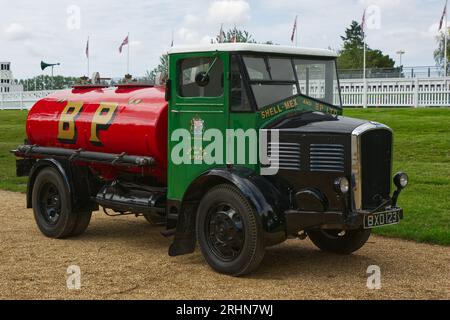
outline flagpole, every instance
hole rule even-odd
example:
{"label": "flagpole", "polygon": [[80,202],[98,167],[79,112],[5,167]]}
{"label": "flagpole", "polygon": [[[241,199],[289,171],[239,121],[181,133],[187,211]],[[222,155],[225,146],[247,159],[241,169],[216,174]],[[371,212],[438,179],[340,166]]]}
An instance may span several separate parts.
{"label": "flagpole", "polygon": [[87,60],[87,76],[89,79],[90,73],[90,37],[88,35],[88,43]]}
{"label": "flagpole", "polygon": [[363,46],[364,44],[363,56],[364,54],[363,61],[363,78],[365,81],[366,77],[366,36],[364,31],[363,33],[364,41],[364,42]]}
{"label": "flagpole", "polygon": [[298,28],[299,30],[298,25],[298,13],[296,16],[296,47],[298,47]]}
{"label": "flagpole", "polygon": [[130,33],[128,33],[127,37],[128,37],[127,54],[127,74],[130,74],[130,48],[131,44],[130,37]]}
{"label": "flagpole", "polygon": [[367,108],[367,94],[368,90],[367,85],[367,77],[366,70],[367,66],[366,57],[366,52],[367,48],[366,43],[365,22],[365,17],[366,11],[364,11],[362,26],[363,42],[363,47],[364,45],[363,52],[363,81],[364,85],[363,100],[363,109]]}
{"label": "flagpole", "polygon": [[446,2],[445,22],[444,39],[444,77],[447,77],[448,73],[447,74],[448,59],[447,48],[448,42],[447,38],[448,32],[448,16],[447,9],[448,0]]}

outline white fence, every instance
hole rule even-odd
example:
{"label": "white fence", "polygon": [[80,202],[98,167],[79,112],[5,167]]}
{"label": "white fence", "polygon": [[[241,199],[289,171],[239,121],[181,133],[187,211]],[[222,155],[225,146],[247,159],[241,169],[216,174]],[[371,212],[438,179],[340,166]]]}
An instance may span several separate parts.
{"label": "white fence", "polygon": [[352,80],[341,80],[340,83],[343,105],[347,107],[412,107],[416,108],[421,107],[450,107],[450,78],[418,78],[410,79],[400,78],[398,79],[368,79],[365,81],[360,79]]}
{"label": "white fence", "polygon": [[25,92],[20,92],[0,93],[0,110],[11,109],[22,109],[22,110],[31,108],[34,103],[55,91],[23,91]]}
{"label": "white fence", "polygon": [[[412,107],[416,108],[421,107],[450,107],[450,77],[446,78],[418,78],[380,79],[367,79],[366,81],[359,79],[341,80],[340,83],[343,103],[344,107]],[[0,110],[11,109],[29,109],[35,102],[51,93],[56,91],[28,91],[26,92],[16,92],[0,94]],[[323,85],[317,84],[317,88],[310,88],[310,93],[318,92],[323,89]]]}

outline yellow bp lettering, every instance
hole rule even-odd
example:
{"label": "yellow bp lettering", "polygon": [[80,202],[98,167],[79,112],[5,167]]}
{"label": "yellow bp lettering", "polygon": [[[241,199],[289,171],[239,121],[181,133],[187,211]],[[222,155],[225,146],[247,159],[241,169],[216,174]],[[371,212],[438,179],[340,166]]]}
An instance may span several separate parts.
{"label": "yellow bp lettering", "polygon": [[77,130],[75,122],[80,115],[82,111],[83,106],[83,102],[79,102],[69,101],[64,109],[61,114],[58,124],[58,140],[63,143],[71,144],[75,144],[77,139]]}
{"label": "yellow bp lettering", "polygon": [[98,146],[102,146],[99,136],[101,131],[107,130],[112,124],[116,115],[118,107],[118,103],[101,103],[97,109],[93,117],[91,125],[91,133],[90,142],[94,145]]}

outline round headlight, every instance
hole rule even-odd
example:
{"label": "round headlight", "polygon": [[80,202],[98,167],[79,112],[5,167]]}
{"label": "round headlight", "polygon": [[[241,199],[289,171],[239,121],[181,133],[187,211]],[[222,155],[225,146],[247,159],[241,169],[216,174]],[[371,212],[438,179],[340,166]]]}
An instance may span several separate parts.
{"label": "round headlight", "polygon": [[342,178],[338,178],[335,182],[335,190],[340,193],[345,194],[346,194],[349,192],[350,188],[350,184],[348,179],[344,177]]}
{"label": "round headlight", "polygon": [[402,189],[406,188],[409,182],[409,178],[407,174],[402,172],[400,172],[396,174],[394,178],[394,182],[397,188]]}

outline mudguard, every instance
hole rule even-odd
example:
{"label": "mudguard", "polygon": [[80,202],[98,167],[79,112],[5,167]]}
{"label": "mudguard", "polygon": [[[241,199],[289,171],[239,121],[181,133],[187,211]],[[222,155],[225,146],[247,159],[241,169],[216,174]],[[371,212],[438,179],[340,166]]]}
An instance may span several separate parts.
{"label": "mudguard", "polygon": [[94,204],[90,199],[87,169],[85,168],[72,167],[70,164],[58,161],[54,159],[49,158],[47,159],[40,159],[35,163],[30,172],[27,187],[27,208],[32,208],[32,197],[34,184],[37,176],[42,169],[50,167],[56,169],[61,176],[69,191],[72,202],[72,207],[74,211],[93,211],[98,210],[98,205]]}
{"label": "mudguard", "polygon": [[264,241],[266,247],[272,246],[283,242],[287,239],[284,212],[289,209],[289,202],[288,195],[281,194],[271,181],[267,177],[263,177],[246,168],[224,168],[222,169],[214,169],[206,172],[195,180],[188,189],[181,205],[181,212],[178,218],[176,234],[174,242],[169,250],[169,255],[175,256],[194,252],[196,243],[195,234],[195,224],[198,205],[204,195],[213,187],[220,184],[230,184],[236,187],[247,199],[256,211],[258,219],[263,231]]}
{"label": "mudguard", "polygon": [[33,166],[30,172],[28,181],[27,186],[27,208],[32,208],[32,196],[34,184],[37,176],[42,169],[46,168],[51,167],[57,170],[63,179],[71,195],[73,194],[73,189],[69,179],[66,173],[66,171],[61,163],[54,159],[41,159],[36,162]]}

